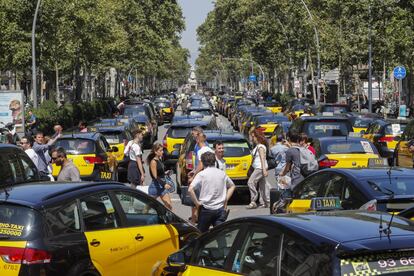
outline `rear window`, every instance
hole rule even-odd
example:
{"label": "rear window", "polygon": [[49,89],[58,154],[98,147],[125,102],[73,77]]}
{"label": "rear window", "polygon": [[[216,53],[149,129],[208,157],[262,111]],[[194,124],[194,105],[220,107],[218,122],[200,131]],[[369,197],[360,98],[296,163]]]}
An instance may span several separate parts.
{"label": "rear window", "polygon": [[325,106],[322,108],[322,112],[326,112],[339,113],[345,113],[350,112],[350,111],[349,107],[345,106]]}
{"label": "rear window", "polygon": [[385,127],[385,134],[388,135],[401,135],[405,129],[407,125],[405,124],[397,123],[395,124],[390,124]]}
{"label": "rear window", "polygon": [[162,108],[166,107],[170,107],[171,105],[171,103],[167,102],[155,102],[155,105],[158,107],[164,107]]}
{"label": "rear window", "polygon": [[29,240],[33,237],[34,238],[39,238],[41,230],[41,222],[40,216],[37,212],[32,209],[26,207],[15,205],[4,204],[0,204],[0,240]]}
{"label": "rear window", "polygon": [[96,151],[95,144],[93,140],[83,139],[61,139],[56,142],[56,147],[61,147],[65,149],[68,154],[76,155],[83,154],[92,154],[96,153]]}
{"label": "rear window", "polygon": [[192,127],[188,128],[170,128],[168,131],[168,132],[167,136],[171,138],[185,138],[192,129]]}
{"label": "rear window", "polygon": [[408,177],[393,177],[391,172],[391,177],[389,178],[372,179],[367,181],[371,189],[375,191],[382,196],[391,194],[391,190],[395,196],[400,195],[414,195],[414,187],[413,183],[412,178]]}
{"label": "rear window", "polygon": [[212,112],[209,110],[194,110],[190,112],[190,115],[199,115],[199,114],[207,116],[212,115]]}
{"label": "rear window", "polygon": [[[224,157],[241,157],[252,154],[251,153],[248,143],[247,142],[247,141],[224,141]],[[215,141],[213,140],[212,140],[207,142],[211,145],[213,145]]]}
{"label": "rear window", "polygon": [[354,127],[361,128],[368,128],[370,124],[373,120],[372,119],[362,118],[356,118],[353,124]]}
{"label": "rear window", "polygon": [[258,119],[257,119],[259,124],[264,124],[272,122],[272,123],[276,123],[284,121],[288,121],[288,119],[287,117],[283,117],[281,116],[277,117],[273,116],[274,117],[258,117]]}
{"label": "rear window", "polygon": [[313,138],[317,137],[340,136],[347,136],[349,131],[348,127],[348,123],[344,121],[336,121],[328,122],[319,121],[315,122],[307,122],[305,123],[303,132],[304,132],[309,136]]}
{"label": "rear window", "polygon": [[126,139],[125,135],[121,132],[104,132],[106,133],[102,133],[106,139],[109,144],[117,144],[124,143],[124,139]]}
{"label": "rear window", "polygon": [[378,154],[377,150],[373,144],[368,141],[341,141],[333,140],[323,144],[322,147],[323,154],[332,154],[355,153],[373,153]]}

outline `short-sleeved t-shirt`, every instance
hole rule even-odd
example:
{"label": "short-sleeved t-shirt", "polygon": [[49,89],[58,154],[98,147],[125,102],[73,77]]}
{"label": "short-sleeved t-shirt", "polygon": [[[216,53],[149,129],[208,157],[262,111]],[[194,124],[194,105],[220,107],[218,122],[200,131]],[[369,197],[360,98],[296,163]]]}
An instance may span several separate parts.
{"label": "short-sleeved t-shirt", "polygon": [[127,145],[124,153],[128,155],[131,161],[136,161],[136,156],[142,156],[142,151],[140,145],[136,143],[133,142],[135,141],[130,141]]}
{"label": "short-sleeved t-shirt", "polygon": [[214,153],[214,152],[210,147],[206,146],[205,146],[201,148],[200,148],[197,153],[197,158],[200,163],[202,154],[207,153],[205,152],[210,152]]}
{"label": "short-sleeved t-shirt", "polygon": [[80,177],[80,173],[77,167],[71,162],[70,161],[67,165],[63,166],[57,178],[57,181],[81,181]]}
{"label": "short-sleeved t-shirt", "polygon": [[292,147],[293,148],[289,148],[286,152],[286,162],[287,164],[292,163],[291,169],[290,170],[291,184],[291,188],[293,188],[303,180],[305,178],[301,175],[300,168],[300,153],[299,149]]}

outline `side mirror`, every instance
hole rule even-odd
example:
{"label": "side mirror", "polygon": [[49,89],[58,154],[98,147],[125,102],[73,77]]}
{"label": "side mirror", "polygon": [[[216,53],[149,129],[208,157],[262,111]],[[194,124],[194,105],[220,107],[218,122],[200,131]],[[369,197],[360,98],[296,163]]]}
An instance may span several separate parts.
{"label": "side mirror", "polygon": [[395,138],[394,136],[394,141],[398,142],[401,141],[402,141],[402,140],[401,136],[396,136]]}
{"label": "side mirror", "polygon": [[111,150],[112,148],[112,152],[118,152],[119,151],[118,147],[114,146],[112,146]]}
{"label": "side mirror", "polygon": [[182,144],[175,144],[173,148],[178,151],[180,151],[182,146]]}
{"label": "side mirror", "polygon": [[179,268],[181,268],[185,266],[185,257],[184,252],[179,251],[177,252],[172,254],[167,258],[167,262],[169,266]]}
{"label": "side mirror", "polygon": [[365,135],[366,133],[366,131],[364,130],[362,130],[360,131],[361,135]]}

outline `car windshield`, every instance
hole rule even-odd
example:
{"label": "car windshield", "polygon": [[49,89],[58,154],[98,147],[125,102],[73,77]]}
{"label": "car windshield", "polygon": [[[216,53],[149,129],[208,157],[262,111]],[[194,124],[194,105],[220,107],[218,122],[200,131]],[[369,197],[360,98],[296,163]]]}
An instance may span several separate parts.
{"label": "car windshield", "polygon": [[155,105],[158,107],[164,107],[162,108],[166,107],[170,107],[172,105],[168,102],[155,102]]}
{"label": "car windshield", "polygon": [[117,144],[124,143],[124,139],[126,139],[125,134],[124,136],[122,132],[104,132],[106,133],[102,133],[106,139],[109,144]]}
{"label": "car windshield", "polygon": [[0,204],[0,240],[30,240],[33,238],[40,238],[42,228],[40,216],[38,215],[36,211],[26,207],[8,204]]}
{"label": "car windshield", "polygon": [[178,128],[174,127],[175,128],[170,128],[168,132],[167,136],[171,138],[185,138],[192,129],[192,127],[182,127]]}
{"label": "car windshield", "polygon": [[368,184],[371,189],[377,192],[381,195],[390,195],[394,192],[394,195],[414,195],[414,187],[412,177],[393,177],[391,172],[391,178],[374,178],[367,181]]}
{"label": "car windshield", "polygon": [[357,153],[373,153],[377,154],[378,152],[374,145],[368,141],[354,140],[340,141],[336,140],[332,140],[330,141],[326,141],[322,145],[322,154],[334,154]]}
{"label": "car windshield", "polygon": [[370,123],[374,120],[367,118],[356,118],[353,124],[354,127],[361,128],[368,128]]}
{"label": "car windshield", "polygon": [[194,110],[190,112],[190,115],[201,115],[199,114],[207,116],[212,115],[211,111],[209,110]]}
{"label": "car windshield", "polygon": [[394,124],[390,124],[385,127],[385,134],[388,135],[401,135],[405,129],[406,128],[406,124],[396,123]]}
{"label": "car windshield", "polygon": [[322,112],[326,112],[339,113],[345,113],[350,112],[350,111],[349,107],[345,106],[324,106],[322,110]]}
{"label": "car windshield", "polygon": [[287,117],[277,116],[267,116],[263,117],[258,117],[258,119],[257,119],[259,124],[276,123],[278,123],[282,121],[288,121],[288,119]]}
{"label": "car windshield", "polygon": [[96,153],[95,144],[93,140],[85,139],[61,139],[56,142],[56,147],[62,147],[69,154],[75,155],[86,154],[92,154]]}
{"label": "car windshield", "polygon": [[304,127],[304,131],[308,136],[313,138],[317,137],[340,136],[347,136],[348,134],[348,127],[346,122],[337,121],[327,122],[320,121],[316,121],[314,122],[306,122]]}

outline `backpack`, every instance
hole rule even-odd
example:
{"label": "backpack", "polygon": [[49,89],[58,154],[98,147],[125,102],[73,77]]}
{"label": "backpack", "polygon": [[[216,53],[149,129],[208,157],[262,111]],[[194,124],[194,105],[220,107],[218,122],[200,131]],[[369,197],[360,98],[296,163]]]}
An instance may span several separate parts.
{"label": "backpack", "polygon": [[300,170],[301,174],[305,177],[315,172],[319,169],[319,166],[317,161],[314,155],[308,149],[301,147],[293,146],[298,149],[300,153]]}

